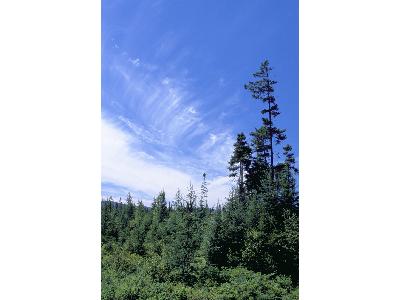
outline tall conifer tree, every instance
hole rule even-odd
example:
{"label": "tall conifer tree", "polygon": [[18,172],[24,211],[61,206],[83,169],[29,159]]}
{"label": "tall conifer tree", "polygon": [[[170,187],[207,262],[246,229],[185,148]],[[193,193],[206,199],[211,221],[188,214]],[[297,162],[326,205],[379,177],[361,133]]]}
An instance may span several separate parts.
{"label": "tall conifer tree", "polygon": [[206,173],[203,173],[203,180],[201,185],[201,189],[199,205],[201,210],[205,209],[203,208],[208,208],[207,197],[208,199],[208,190],[207,186],[208,184],[206,180]]}
{"label": "tall conifer tree", "polygon": [[275,179],[274,168],[274,144],[278,144],[282,141],[286,139],[285,130],[279,128],[275,126],[274,120],[280,113],[274,94],[274,85],[278,82],[270,79],[270,71],[272,70],[267,59],[261,63],[260,70],[252,75],[258,80],[252,82],[252,81],[245,85],[245,88],[251,92],[253,98],[262,101],[267,106],[260,112],[267,117],[263,117],[263,124],[266,128],[266,136],[268,140],[267,147],[269,155],[272,181]]}

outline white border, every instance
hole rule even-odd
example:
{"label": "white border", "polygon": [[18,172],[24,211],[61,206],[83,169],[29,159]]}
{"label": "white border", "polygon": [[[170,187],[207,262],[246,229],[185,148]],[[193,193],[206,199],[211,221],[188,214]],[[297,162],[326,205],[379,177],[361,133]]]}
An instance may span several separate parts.
{"label": "white border", "polygon": [[1,190],[0,227],[0,299],[100,299],[100,101],[100,33],[100,1],[38,1],[2,1],[0,5],[0,94],[0,173]]}
{"label": "white border", "polygon": [[300,2],[300,191],[301,195],[300,264],[300,299],[353,299],[399,299],[398,282],[400,265],[399,226],[400,197],[398,192],[399,148],[398,118],[399,110],[399,32],[398,1],[305,1]]}

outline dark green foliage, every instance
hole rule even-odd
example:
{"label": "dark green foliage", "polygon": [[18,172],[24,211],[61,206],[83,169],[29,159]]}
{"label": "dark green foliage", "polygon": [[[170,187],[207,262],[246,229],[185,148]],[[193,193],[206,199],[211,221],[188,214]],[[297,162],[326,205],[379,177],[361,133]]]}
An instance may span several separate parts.
{"label": "dark green foliage", "polygon": [[135,213],[134,218],[130,220],[128,228],[128,239],[125,246],[133,253],[141,255],[145,253],[144,243],[145,243],[146,234],[151,223],[151,215],[148,213],[146,213],[146,209],[140,200]]}
{"label": "dark green foliage", "polygon": [[[273,179],[275,174],[274,165],[274,160],[275,154],[274,149],[274,145],[279,145],[282,141],[286,139],[285,130],[279,128],[275,125],[274,120],[280,113],[274,94],[274,86],[277,82],[271,79],[270,72],[272,70],[267,59],[261,65],[259,71],[258,71],[252,75],[258,80],[249,83],[245,85],[245,89],[249,90],[253,98],[261,101],[265,104],[265,108],[261,110],[262,115],[266,115],[266,117],[262,117],[263,124],[262,129],[262,137],[266,139],[262,143],[262,145],[255,143],[256,149],[266,151],[266,155],[269,159],[270,175]],[[260,130],[256,130],[255,134],[256,136],[260,134]],[[256,137],[260,143],[262,141]]]}
{"label": "dark green foliage", "polygon": [[[299,234],[298,197],[296,185],[297,168],[291,145],[279,145],[285,139],[284,130],[275,127],[274,120],[279,114],[278,106],[273,95],[275,82],[271,80],[269,63],[265,61],[254,75],[258,80],[245,85],[254,98],[263,101],[267,107],[262,110],[262,125],[249,135],[252,139],[249,147],[244,133],[238,134],[229,165],[230,176],[236,179],[237,183],[224,205],[212,208],[208,207],[208,190],[205,172],[198,196],[191,183],[185,196],[178,190],[173,202],[168,203],[164,190],[155,198],[150,208],[145,207],[141,201],[135,204],[131,195],[119,203],[113,201],[111,197],[102,202],[101,223],[102,245],[102,299],[277,299],[293,300],[298,299]],[[283,157],[278,157],[279,150]]]}
{"label": "dark green foliage", "polygon": [[229,166],[228,168],[230,172],[229,176],[237,179],[238,186],[240,199],[242,200],[244,196],[244,183],[245,175],[248,173],[251,162],[250,157],[251,159],[251,149],[248,145],[244,133],[239,133],[236,141],[234,145],[234,151],[231,158],[229,162]]}
{"label": "dark green foliage", "polygon": [[[115,248],[111,251],[102,248],[102,300],[121,299],[119,300],[132,299],[212,299],[268,299],[272,300],[279,299],[293,300],[298,299],[298,290],[294,289],[290,278],[285,276],[271,276],[252,271],[242,267],[217,269],[205,265],[201,267],[193,266],[194,274],[204,274],[195,279],[202,284],[189,285],[182,282],[174,282],[166,280],[168,271],[159,257],[148,258],[126,252],[122,249]],[[196,269],[204,270],[196,273]]]}
{"label": "dark green foliage", "polygon": [[295,160],[294,156],[292,152],[292,148],[289,144],[282,148],[284,151],[285,161],[277,166],[277,187],[279,195],[280,200],[280,204],[286,209],[290,210],[297,207],[298,203],[298,193],[296,189],[296,181],[295,177],[298,172],[297,168],[295,166]]}

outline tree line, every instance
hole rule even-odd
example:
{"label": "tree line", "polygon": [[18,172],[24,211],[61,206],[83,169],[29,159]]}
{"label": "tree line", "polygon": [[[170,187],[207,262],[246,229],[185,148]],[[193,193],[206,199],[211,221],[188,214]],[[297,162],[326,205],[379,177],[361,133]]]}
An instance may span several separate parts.
{"label": "tree line", "polygon": [[102,267],[102,299],[291,299],[298,299],[298,268],[299,264],[298,245],[298,207],[299,199],[296,185],[297,171],[295,158],[290,145],[284,144],[286,137],[285,130],[276,126],[275,120],[280,114],[274,91],[276,82],[270,78],[271,68],[267,59],[254,74],[254,79],[244,86],[255,100],[262,102],[261,123],[248,137],[243,133],[238,133],[227,171],[236,183],[225,204],[209,207],[207,174],[205,174],[198,194],[190,183],[186,193],[178,190],[173,202],[167,202],[165,192],[161,191],[154,199],[151,207],[145,207],[142,201],[135,203],[129,193],[123,203],[114,202],[112,197],[102,200],[101,219]]}

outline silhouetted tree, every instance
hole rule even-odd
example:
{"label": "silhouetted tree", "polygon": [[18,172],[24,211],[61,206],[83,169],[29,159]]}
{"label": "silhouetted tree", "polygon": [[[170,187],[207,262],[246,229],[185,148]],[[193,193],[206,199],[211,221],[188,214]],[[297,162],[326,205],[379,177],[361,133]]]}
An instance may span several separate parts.
{"label": "silhouetted tree", "polygon": [[232,177],[237,178],[238,182],[239,192],[239,196],[242,201],[244,198],[244,176],[248,171],[250,166],[251,160],[250,161],[251,155],[251,149],[248,145],[244,133],[239,133],[236,142],[235,141],[233,153],[229,162],[229,166],[228,168],[230,172],[229,176]]}
{"label": "silhouetted tree", "polygon": [[274,86],[277,82],[270,78],[270,71],[272,70],[267,59],[261,65],[259,71],[258,71],[252,75],[258,80],[252,82],[252,81],[245,85],[245,89],[249,90],[254,98],[261,101],[267,105],[261,112],[264,116],[265,113],[268,116],[262,118],[266,131],[265,133],[268,140],[267,148],[269,153],[271,176],[272,180],[274,180],[274,144],[279,144],[286,139],[285,130],[277,128],[274,123],[274,119],[280,114],[278,106],[274,94]]}

